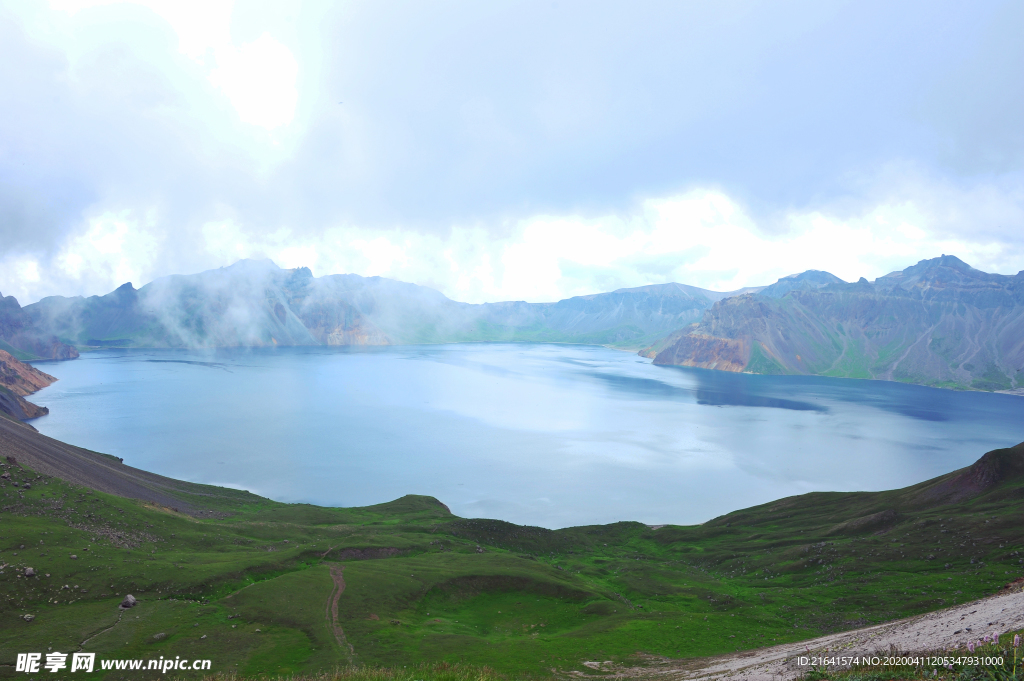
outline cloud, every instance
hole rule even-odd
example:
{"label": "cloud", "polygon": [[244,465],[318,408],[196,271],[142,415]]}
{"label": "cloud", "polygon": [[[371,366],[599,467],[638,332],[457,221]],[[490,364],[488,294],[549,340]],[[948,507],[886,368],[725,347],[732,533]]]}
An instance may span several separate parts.
{"label": "cloud", "polygon": [[[641,201],[627,212],[595,216],[538,214],[519,219],[498,237],[481,225],[456,225],[445,236],[398,228],[384,230],[353,226],[332,227],[314,234],[283,228],[272,232],[251,230],[231,219],[209,222],[189,244],[190,263],[212,268],[244,258],[270,258],[283,267],[310,267],[316,276],[346,272],[390,277],[434,287],[457,301],[476,302],[507,300],[549,301],[619,288],[674,281],[722,291],[770,283],[783,276],[809,269],[824,269],[849,281],[874,278],[943,253],[953,253],[982,270],[1014,274],[1024,258],[1024,247],[1018,235],[1002,226],[1024,222],[1024,198],[1018,193],[1002,193],[992,188],[956,190],[916,178],[899,191],[887,185],[875,204],[852,213],[846,206],[788,211],[773,218],[768,229],[737,201],[717,189],[696,189],[680,194]],[[37,295],[83,289],[102,294],[129,280],[141,285],[158,275],[170,238],[160,232],[154,215],[102,214],[91,219],[86,230],[70,239],[51,263],[19,257],[0,262],[3,271],[15,273],[0,290],[31,301]],[[974,230],[966,235],[948,227],[959,211],[971,218]]]}
{"label": "cloud", "polygon": [[462,300],[545,299],[670,280],[723,289],[762,282],[806,268],[829,269],[843,278],[870,277],[941,252],[954,252],[979,267],[1011,273],[1021,269],[1024,226],[1024,47],[1017,35],[1024,10],[1014,2],[798,3],[787,4],[589,3],[327,4],[58,0],[50,4],[0,3],[0,104],[6,115],[0,143],[0,289],[27,301],[52,293],[103,293],[120,283],[221,266],[245,255],[263,255],[316,270],[388,275],[430,285]]}
{"label": "cloud", "polygon": [[237,48],[228,48],[217,56],[217,67],[210,73],[210,81],[225,92],[238,112],[242,121],[269,129],[289,124],[294,116],[297,100],[296,82],[298,67],[293,55],[280,43],[265,33],[254,41]]}

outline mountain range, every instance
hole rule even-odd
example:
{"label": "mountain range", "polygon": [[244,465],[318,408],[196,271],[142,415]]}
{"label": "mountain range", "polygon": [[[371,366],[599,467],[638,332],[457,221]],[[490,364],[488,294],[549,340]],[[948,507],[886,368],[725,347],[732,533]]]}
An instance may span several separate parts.
{"label": "mountain range", "polygon": [[717,300],[755,289],[723,293],[672,283],[571,298],[553,303],[504,302],[481,304],[459,303],[430,288],[383,278],[343,274],[314,278],[309,268],[281,269],[269,260],[243,260],[229,267],[194,274],[163,277],[136,290],[129,282],[103,297],[49,297],[22,308],[12,296],[0,300],[0,348],[22,358],[73,358],[79,349],[102,347],[206,347],[296,345],[379,345],[481,341],[535,341],[601,344],[636,350],[697,319]]}
{"label": "mountain range", "polygon": [[984,273],[947,254],[875,279],[849,283],[825,271],[811,270],[782,278],[772,285],[722,293],[672,282],[575,297],[551,303],[506,302],[471,304],[454,301],[431,288],[384,278],[342,274],[314,277],[308,268],[282,269],[269,260],[242,260],[231,266],[197,274],[162,277],[136,290],[129,282],[105,296],[77,297],[52,296],[23,307],[12,297],[0,297],[0,348],[23,360],[75,358],[80,350],[104,347],[155,347],[184,348],[295,345],[380,345],[484,341],[588,343],[638,351],[659,364],[767,374],[800,374],[889,380],[960,389],[1021,390],[1024,381],[1024,271],[1014,276]]}
{"label": "mountain range", "polygon": [[1013,276],[986,273],[973,268],[954,256],[944,255],[875,279],[848,283],[826,272],[812,271],[784,278],[756,293],[719,300],[700,319],[641,352],[661,365],[678,365],[765,374],[803,374],[898,381],[943,387],[988,390],[1012,390],[1024,387],[1024,270]]}

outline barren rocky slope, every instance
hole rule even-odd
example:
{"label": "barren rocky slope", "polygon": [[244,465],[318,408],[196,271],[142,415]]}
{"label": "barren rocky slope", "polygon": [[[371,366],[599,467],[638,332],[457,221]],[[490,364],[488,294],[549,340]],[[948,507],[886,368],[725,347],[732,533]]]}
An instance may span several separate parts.
{"label": "barren rocky slope", "polygon": [[715,304],[698,323],[682,329],[643,352],[659,364],[770,374],[803,374],[902,381],[926,385],[987,390],[1011,390],[1024,384],[1024,272],[1009,276],[980,272],[952,256],[942,256],[874,280],[847,284],[826,273],[805,273],[803,283],[781,281],[759,293],[729,298]]}
{"label": "barren rocky slope", "polygon": [[95,490],[174,509],[184,513],[209,517],[212,511],[204,511],[204,499],[214,501],[226,498],[247,497],[248,493],[179,481],[128,466],[118,458],[73,446],[45,436],[26,425],[0,418],[0,460],[29,469],[38,475],[51,476]]}
{"label": "barren rocky slope", "polygon": [[22,398],[53,383],[55,378],[19,360],[4,350],[0,350],[0,414],[19,420],[31,419],[48,413],[47,409],[36,405]]}

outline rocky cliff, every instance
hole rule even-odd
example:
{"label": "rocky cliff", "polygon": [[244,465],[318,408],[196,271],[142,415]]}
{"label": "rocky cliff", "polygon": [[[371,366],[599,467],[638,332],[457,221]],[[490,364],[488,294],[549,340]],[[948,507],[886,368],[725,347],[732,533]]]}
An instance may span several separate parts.
{"label": "rocky cliff", "polygon": [[935,386],[989,390],[1014,389],[1024,384],[1024,272],[1011,276],[984,273],[951,256],[942,256],[868,282],[845,283],[826,273],[787,278],[759,293],[723,299],[705,312],[700,322],[679,330],[645,352],[657,363],[771,374],[804,374],[892,380]]}
{"label": "rocky cliff", "polygon": [[40,407],[24,399],[24,397],[57,381],[54,377],[20,361],[8,352],[0,350],[0,413],[18,420],[30,419],[49,413],[45,407]]}

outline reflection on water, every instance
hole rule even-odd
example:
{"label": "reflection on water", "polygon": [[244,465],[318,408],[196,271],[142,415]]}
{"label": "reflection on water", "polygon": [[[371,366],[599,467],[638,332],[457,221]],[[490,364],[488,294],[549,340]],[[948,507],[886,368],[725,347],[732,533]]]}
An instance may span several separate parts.
{"label": "reflection on water", "polygon": [[731,380],[743,376],[724,372],[701,372],[697,378],[697,389],[674,386],[656,379],[631,376],[597,373],[593,377],[603,382],[621,395],[631,395],[647,398],[693,402],[701,405],[722,406],[744,406],[787,409],[799,411],[827,411],[827,407],[811,403],[758,394],[750,391],[750,387],[742,381]]}
{"label": "reflection on water", "polygon": [[410,493],[436,495],[459,515],[496,518],[551,527],[632,519],[652,523],[693,523],[746,506],[812,490],[877,490],[909,485],[968,464],[987,450],[1024,441],[1022,397],[938,390],[887,382],[748,375],[652,365],[634,355],[598,347],[532,344],[469,344],[383,348],[288,348],[194,352],[162,350],[101,350],[70,362],[47,363],[46,370],[62,380],[32,398],[52,411],[33,423],[46,435],[125,458],[126,463],[178,478],[245,488],[280,500],[339,505],[369,505]]}

